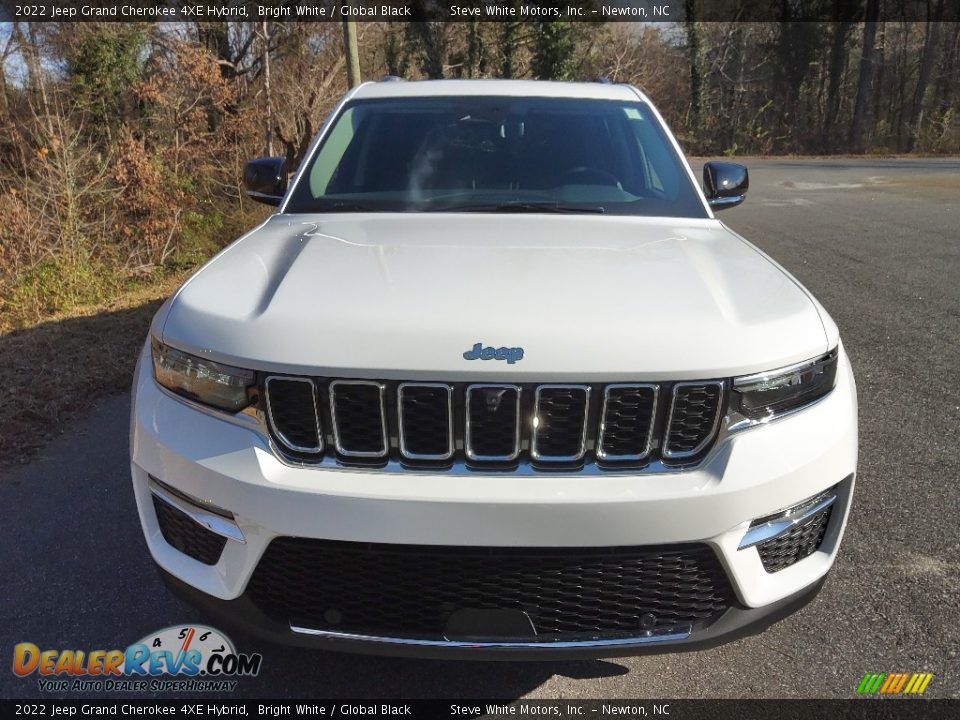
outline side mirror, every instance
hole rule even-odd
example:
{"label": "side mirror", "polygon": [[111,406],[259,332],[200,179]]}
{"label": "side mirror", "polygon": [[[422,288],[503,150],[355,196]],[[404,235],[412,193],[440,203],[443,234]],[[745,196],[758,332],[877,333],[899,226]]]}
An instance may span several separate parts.
{"label": "side mirror", "polygon": [[709,162],[704,165],[703,172],[704,191],[709,204],[714,211],[718,211],[737,206],[745,200],[747,191],[749,187],[749,178],[747,168],[738,164],[726,162]]}
{"label": "side mirror", "polygon": [[276,206],[280,205],[287,188],[287,174],[286,159],[278,157],[263,157],[247,162],[244,167],[243,179],[247,195],[252,199],[265,204]]}

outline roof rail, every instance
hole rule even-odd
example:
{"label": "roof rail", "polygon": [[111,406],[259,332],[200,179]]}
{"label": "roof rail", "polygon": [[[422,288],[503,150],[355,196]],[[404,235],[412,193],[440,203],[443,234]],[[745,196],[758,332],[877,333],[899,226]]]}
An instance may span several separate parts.
{"label": "roof rail", "polygon": [[612,84],[612,82],[609,77],[603,76],[601,76],[594,79],[594,82],[602,84]]}
{"label": "roof rail", "polygon": [[394,75],[387,74],[381,78],[381,82],[385,82],[404,81],[404,78]]}

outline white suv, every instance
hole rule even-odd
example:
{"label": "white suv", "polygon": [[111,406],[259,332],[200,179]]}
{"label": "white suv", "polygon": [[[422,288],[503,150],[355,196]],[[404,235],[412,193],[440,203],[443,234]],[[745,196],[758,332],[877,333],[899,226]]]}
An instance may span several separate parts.
{"label": "white suv", "polygon": [[147,543],[167,585],[217,618],[282,642],[364,652],[473,657],[604,656],[707,646],[758,631],[812,599],[835,559],[850,505],[857,462],[857,410],[854,380],[834,322],[806,289],[767,256],[714,218],[713,212],[742,202],[749,179],[741,165],[707,163],[702,193],[676,142],[649,100],[633,87],[603,83],[391,80],[359,86],[345,97],[316,137],[289,186],[283,159],[259,159],[245,167],[249,194],[280,209],[200,269],[157,313],[136,372],[130,437],[133,485]]}

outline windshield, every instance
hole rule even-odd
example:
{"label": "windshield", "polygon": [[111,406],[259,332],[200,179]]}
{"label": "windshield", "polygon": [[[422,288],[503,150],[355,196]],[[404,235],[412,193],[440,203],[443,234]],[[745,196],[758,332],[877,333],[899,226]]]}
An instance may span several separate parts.
{"label": "windshield", "polygon": [[708,215],[684,166],[649,107],[641,102],[525,97],[424,97],[353,101],[341,111],[317,152],[313,154],[285,209],[286,213],[398,211],[501,212],[571,212],[704,218]]}

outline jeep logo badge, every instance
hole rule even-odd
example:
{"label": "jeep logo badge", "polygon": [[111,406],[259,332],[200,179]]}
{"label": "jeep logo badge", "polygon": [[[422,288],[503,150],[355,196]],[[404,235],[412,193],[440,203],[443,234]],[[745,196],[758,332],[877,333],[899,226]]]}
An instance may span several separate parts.
{"label": "jeep logo badge", "polygon": [[476,343],[471,350],[463,353],[463,358],[468,361],[477,360],[506,360],[508,364],[513,364],[522,359],[524,355],[524,350],[520,347],[512,347],[514,348],[503,347],[495,348],[491,346],[484,347],[481,343]]}

